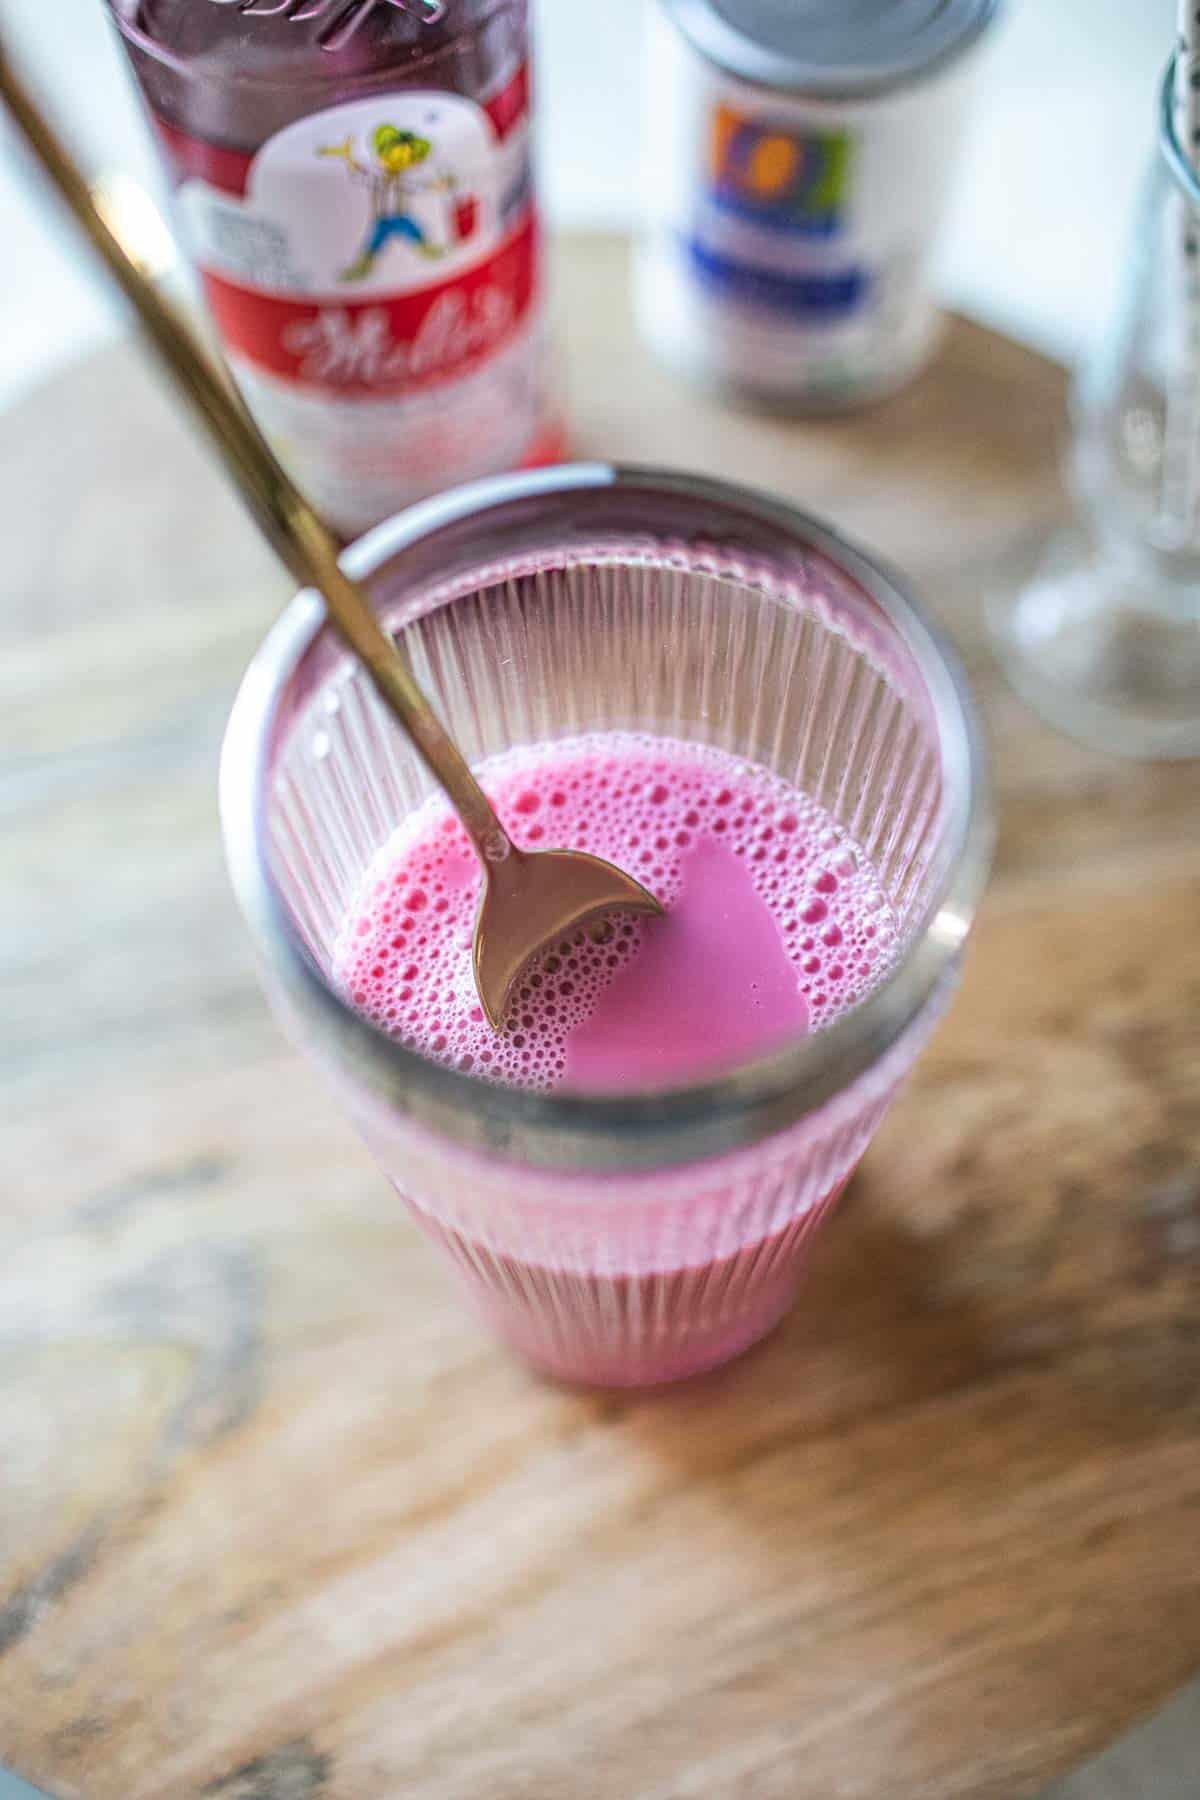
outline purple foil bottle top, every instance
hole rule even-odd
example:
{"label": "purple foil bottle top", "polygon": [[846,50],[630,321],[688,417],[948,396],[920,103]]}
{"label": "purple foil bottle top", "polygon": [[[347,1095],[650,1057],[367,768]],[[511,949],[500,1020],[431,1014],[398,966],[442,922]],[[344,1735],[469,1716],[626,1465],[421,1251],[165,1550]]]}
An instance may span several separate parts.
{"label": "purple foil bottle top", "polygon": [[494,88],[526,53],[528,22],[524,0],[346,0],[109,0],[149,103],[173,122],[250,149],[295,118],[313,110],[315,93],[328,100],[377,86],[417,83],[480,98]]}

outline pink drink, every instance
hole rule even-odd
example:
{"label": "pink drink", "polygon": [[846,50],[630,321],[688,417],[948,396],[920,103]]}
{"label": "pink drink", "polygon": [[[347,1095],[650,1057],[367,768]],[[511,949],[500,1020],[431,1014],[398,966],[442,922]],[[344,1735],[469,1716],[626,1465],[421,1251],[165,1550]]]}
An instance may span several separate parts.
{"label": "pink drink", "polygon": [[[640,877],[669,909],[663,920],[619,919],[596,942],[581,932],[532,965],[501,1035],[486,1025],[472,983],[470,945],[480,875],[463,830],[439,798],[406,820],[369,869],[339,937],[333,975],[359,1011],[421,1054],[492,1080],[537,1089],[616,1095],[712,1078],[823,1025],[862,999],[890,964],[897,927],[871,867],[827,813],[776,777],[710,748],[613,732],[514,753],[483,768],[484,782],[499,811],[527,847],[566,845],[609,857]],[[499,1256],[421,1212],[422,1223],[451,1250],[496,1326],[544,1368],[575,1374],[588,1336],[613,1317],[694,1314],[754,1279],[755,1307],[731,1312],[728,1337],[718,1330],[681,1366],[672,1340],[657,1348],[652,1330],[633,1359],[626,1348],[606,1359],[599,1342],[585,1356],[592,1379],[623,1382],[669,1379],[722,1360],[772,1325],[795,1293],[798,1246],[840,1192],[844,1176],[778,1229],[757,1229],[730,1251],[731,1232],[697,1233],[695,1244],[663,1242],[627,1269],[605,1253],[604,1187],[594,1187],[596,1269]],[[516,1315],[494,1307],[497,1289],[521,1293],[529,1303]],[[733,1214],[743,1175],[732,1171],[727,1200]]]}
{"label": "pink drink", "polygon": [[791,1305],[818,1231],[949,1001],[988,863],[989,810],[974,717],[958,671],[903,590],[864,556],[780,503],[697,477],[581,465],[497,482],[403,515],[353,550],[353,562],[521,844],[576,845],[610,856],[651,885],[670,908],[664,921],[615,920],[606,941],[558,943],[528,975],[502,1035],[486,1032],[470,982],[468,946],[477,876],[456,825],[360,670],[347,662],[310,595],[300,596],[260,651],[238,697],[222,756],[222,811],[232,874],[281,1016],[335,1084],[363,1137],[427,1234],[447,1251],[492,1327],[538,1366],[574,1381],[631,1385],[679,1378],[719,1364],[763,1335]]}

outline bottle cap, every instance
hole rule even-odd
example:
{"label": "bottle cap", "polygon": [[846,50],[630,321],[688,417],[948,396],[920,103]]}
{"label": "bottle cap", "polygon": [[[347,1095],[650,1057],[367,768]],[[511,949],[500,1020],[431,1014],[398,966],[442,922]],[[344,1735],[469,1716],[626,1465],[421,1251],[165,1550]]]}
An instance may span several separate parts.
{"label": "bottle cap", "polygon": [[699,53],[726,73],[760,86],[823,98],[864,98],[926,77],[971,46],[996,16],[1000,0],[663,0],[667,12]]}
{"label": "bottle cap", "polygon": [[163,51],[186,55],[209,51],[216,42],[251,59],[270,52],[303,57],[317,50],[333,52],[344,50],[363,37],[386,41],[394,52],[422,55],[431,29],[442,26],[452,8],[451,0],[293,0],[289,5],[280,0],[112,0],[117,16],[131,28],[145,32]]}

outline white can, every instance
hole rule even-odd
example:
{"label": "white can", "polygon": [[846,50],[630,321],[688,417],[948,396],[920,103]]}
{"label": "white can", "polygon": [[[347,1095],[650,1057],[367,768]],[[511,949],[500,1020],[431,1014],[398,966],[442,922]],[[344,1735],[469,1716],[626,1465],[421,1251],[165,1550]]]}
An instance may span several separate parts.
{"label": "white can", "polygon": [[659,0],[652,17],[648,75],[644,219],[636,260],[635,300],[641,330],[657,354],[701,379],[800,410],[837,410],[871,400],[901,387],[927,360],[937,332],[929,269],[965,118],[969,51],[996,14],[999,0],[732,0]]}

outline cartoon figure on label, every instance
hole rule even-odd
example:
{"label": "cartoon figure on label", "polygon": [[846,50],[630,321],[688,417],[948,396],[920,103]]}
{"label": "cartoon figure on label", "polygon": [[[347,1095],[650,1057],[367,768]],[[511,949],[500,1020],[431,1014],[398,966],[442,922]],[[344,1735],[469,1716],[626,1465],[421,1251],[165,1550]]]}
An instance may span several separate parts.
{"label": "cartoon figure on label", "polygon": [[368,276],[391,239],[399,239],[411,245],[416,253],[431,260],[443,256],[450,247],[447,243],[435,243],[415,213],[420,209],[413,204],[421,196],[455,188],[453,175],[429,173],[423,180],[412,173],[428,163],[434,151],[431,140],[412,131],[387,124],[377,127],[371,136],[373,162],[362,162],[356,154],[352,135],[340,144],[321,147],[317,155],[343,162],[351,176],[367,186],[371,203],[371,221],[361,254],[339,276],[343,282],[361,281]]}

